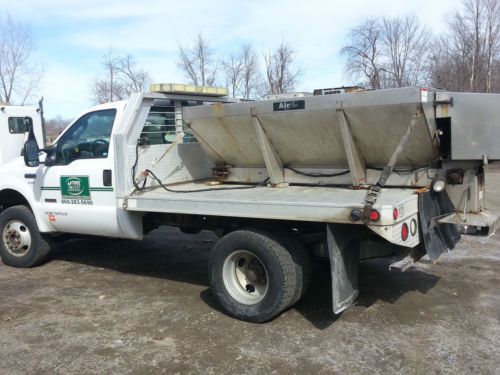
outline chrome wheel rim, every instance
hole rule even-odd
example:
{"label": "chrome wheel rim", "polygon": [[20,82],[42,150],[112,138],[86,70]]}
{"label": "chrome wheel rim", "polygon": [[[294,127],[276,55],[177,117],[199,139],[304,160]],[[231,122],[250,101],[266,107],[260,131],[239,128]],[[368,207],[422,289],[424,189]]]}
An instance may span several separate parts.
{"label": "chrome wheel rim", "polygon": [[12,255],[16,257],[21,257],[26,255],[29,251],[31,247],[32,240],[30,232],[27,226],[22,222],[18,220],[10,220],[4,228],[2,237],[5,249]]}
{"label": "chrome wheel rim", "polygon": [[268,274],[265,267],[259,258],[252,253],[246,250],[237,250],[230,254],[223,263],[223,281],[226,289],[231,296],[237,301],[246,305],[253,305],[258,303],[263,300],[267,293],[268,289]]}

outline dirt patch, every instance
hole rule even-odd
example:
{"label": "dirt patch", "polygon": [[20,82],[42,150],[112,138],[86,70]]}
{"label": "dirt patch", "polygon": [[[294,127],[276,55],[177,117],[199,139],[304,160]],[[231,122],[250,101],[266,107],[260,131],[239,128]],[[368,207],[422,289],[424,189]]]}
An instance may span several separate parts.
{"label": "dirt patch", "polygon": [[[67,242],[55,249],[49,264],[33,269],[15,269],[0,265],[0,374],[96,374],[109,373],[132,374],[184,373],[223,374],[237,373],[254,374],[497,374],[500,349],[500,235],[489,238],[465,237],[449,256],[442,256],[437,264],[422,263],[405,273],[389,272],[390,257],[362,262],[360,272],[360,295],[356,304],[339,316],[332,315],[329,271],[325,264],[316,263],[310,290],[298,305],[267,325],[256,325],[235,320],[223,314],[214,300],[208,287],[207,272],[208,254],[217,239],[209,232],[187,236],[174,229],[163,229],[154,232],[143,241],[77,240]],[[489,204],[495,209],[500,196],[498,167],[489,174]]]}
{"label": "dirt patch", "polygon": [[387,374],[391,373],[436,374],[497,373],[497,361],[499,357],[500,271],[498,236],[486,241],[468,238],[459,245],[456,257],[443,257],[437,265],[424,264],[405,273],[393,273],[386,271],[392,259],[369,260],[361,265],[361,291],[357,304],[336,318],[332,313],[328,267],[316,263],[312,288],[297,306],[269,324],[258,325],[237,321],[221,313],[208,288],[206,271],[209,251],[216,239],[212,234],[185,235],[174,229],[163,229],[154,232],[142,242],[85,240],[69,241],[56,249],[49,264],[33,269],[15,269],[0,265],[0,346],[1,374],[58,373],[120,373],[124,374],[173,373],[338,373]]}

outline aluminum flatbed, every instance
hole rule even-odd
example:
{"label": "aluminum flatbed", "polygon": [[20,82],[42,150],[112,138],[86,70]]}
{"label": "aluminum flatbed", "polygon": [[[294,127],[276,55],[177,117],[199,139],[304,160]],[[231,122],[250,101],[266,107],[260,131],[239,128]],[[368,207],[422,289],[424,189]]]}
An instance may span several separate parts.
{"label": "aluminum flatbed", "polygon": [[[201,190],[200,192],[180,193],[167,191],[159,187],[153,190],[142,192],[119,199],[119,205],[123,205],[125,198],[127,202],[127,210],[135,211],[176,213],[212,216],[225,216],[249,218],[308,221],[317,222],[353,223],[349,215],[353,209],[362,209],[365,203],[366,189],[353,190],[348,188],[326,187],[291,186],[282,189],[236,184],[224,184],[213,186],[208,186],[203,182],[191,182],[168,187],[177,191],[188,191]],[[384,189],[375,208],[381,212],[382,219],[376,225],[393,224],[392,210],[403,205],[409,205],[406,214],[416,213],[417,209],[417,197],[412,189]],[[386,219],[385,212],[390,213],[390,223]]]}
{"label": "aluminum flatbed", "polygon": [[[418,230],[406,240],[401,239],[401,227],[416,218],[418,213],[418,198],[413,189],[383,189],[379,199],[374,207],[381,217],[375,222],[366,223],[359,219],[354,221],[352,214],[353,210],[361,213],[365,204],[366,190],[337,187],[328,187],[290,186],[286,188],[273,188],[262,186],[228,184],[208,186],[203,182],[191,182],[168,187],[172,190],[181,191],[202,190],[198,192],[180,193],[158,188],[123,197],[118,197],[118,207],[130,212],[157,213],[251,219],[283,220],[287,221],[350,224],[365,225],[374,232],[393,243],[408,247],[416,246],[420,240]],[[395,209],[401,214],[395,219],[393,213]]]}

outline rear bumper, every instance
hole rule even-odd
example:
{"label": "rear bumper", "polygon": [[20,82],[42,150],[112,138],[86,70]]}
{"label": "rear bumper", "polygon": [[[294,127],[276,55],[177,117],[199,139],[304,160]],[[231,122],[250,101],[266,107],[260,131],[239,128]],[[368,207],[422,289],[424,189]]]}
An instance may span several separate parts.
{"label": "rear bumper", "polygon": [[490,236],[495,233],[499,217],[499,215],[487,210],[476,213],[465,213],[467,214],[459,213],[453,213],[440,219],[438,223],[447,224],[452,224],[458,226],[460,233],[465,234],[477,234]]}

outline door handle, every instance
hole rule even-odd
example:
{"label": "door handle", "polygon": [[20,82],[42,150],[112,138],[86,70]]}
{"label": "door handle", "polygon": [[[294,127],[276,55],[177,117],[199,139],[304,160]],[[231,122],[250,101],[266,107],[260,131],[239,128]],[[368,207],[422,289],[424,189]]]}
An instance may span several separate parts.
{"label": "door handle", "polygon": [[106,169],[107,170],[103,170],[103,186],[112,186],[112,170]]}

